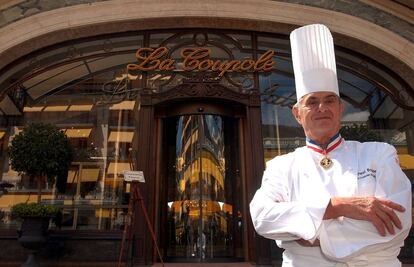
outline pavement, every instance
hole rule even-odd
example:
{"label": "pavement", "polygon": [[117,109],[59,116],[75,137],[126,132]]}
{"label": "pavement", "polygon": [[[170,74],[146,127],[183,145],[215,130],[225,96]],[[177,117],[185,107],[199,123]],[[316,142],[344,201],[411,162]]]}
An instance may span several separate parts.
{"label": "pavement", "polygon": [[[246,262],[242,262],[240,263],[167,263],[163,265],[166,267],[254,267],[255,265]],[[414,267],[414,264],[402,264],[402,267]],[[162,265],[160,264],[156,264],[152,266],[155,267],[162,267]],[[276,265],[273,267],[280,267],[280,265]]]}
{"label": "pavement", "polygon": [[[247,262],[242,262],[238,263],[167,263],[163,265],[166,267],[252,267],[256,266],[252,264]],[[403,264],[402,267],[414,267],[414,264]],[[162,264],[158,263],[153,265],[153,267],[162,267]],[[273,267],[278,267],[281,265],[276,265]]]}
{"label": "pavement", "polygon": [[[239,262],[237,263],[164,263],[165,267],[253,267],[256,266],[252,264],[247,262]],[[162,264],[158,263],[156,264],[154,264],[153,267],[162,267]]]}
{"label": "pavement", "polygon": [[[248,262],[240,262],[236,263],[231,263],[165,263],[164,267],[257,267],[253,264]],[[45,267],[98,267],[96,266],[103,267],[117,267],[117,263],[111,262],[102,263],[102,262],[98,263],[76,262],[77,263],[61,262],[58,263],[54,262],[42,262],[40,266]],[[8,262],[0,261],[0,267],[20,267],[23,262]],[[160,262],[151,266],[145,266],[148,267],[163,267]],[[414,267],[414,264],[402,264],[402,267]],[[145,265],[136,265],[133,267],[142,267]],[[279,263],[278,265],[273,265],[273,267],[280,267]],[[123,264],[122,267],[126,267]]]}

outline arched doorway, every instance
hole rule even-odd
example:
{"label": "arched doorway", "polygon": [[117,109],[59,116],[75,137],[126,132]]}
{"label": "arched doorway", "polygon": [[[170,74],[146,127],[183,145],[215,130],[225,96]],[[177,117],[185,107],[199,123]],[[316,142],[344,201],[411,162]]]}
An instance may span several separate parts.
{"label": "arched doorway", "polygon": [[155,107],[155,115],[158,119],[159,130],[158,159],[157,181],[159,188],[158,219],[159,236],[164,258],[168,261],[181,262],[241,261],[248,257],[245,250],[247,235],[246,222],[249,218],[246,213],[245,192],[246,181],[245,154],[251,148],[245,143],[246,133],[243,126],[247,123],[246,109],[245,105],[252,96],[240,95],[236,103],[229,95],[237,94],[222,86],[199,83],[197,84],[183,84],[172,90],[184,92],[195,86],[198,88],[196,95],[189,98],[177,98],[172,101],[163,102]]}
{"label": "arched doorway", "polygon": [[242,208],[242,194],[236,194],[242,191],[242,186],[240,174],[240,157],[237,133],[238,119],[215,114],[185,114],[164,119],[164,137],[165,165],[164,188],[162,205],[164,218],[161,224],[167,226],[164,233],[165,258],[170,261],[192,261],[199,262],[230,258],[243,258],[243,236],[243,224],[241,220]]}

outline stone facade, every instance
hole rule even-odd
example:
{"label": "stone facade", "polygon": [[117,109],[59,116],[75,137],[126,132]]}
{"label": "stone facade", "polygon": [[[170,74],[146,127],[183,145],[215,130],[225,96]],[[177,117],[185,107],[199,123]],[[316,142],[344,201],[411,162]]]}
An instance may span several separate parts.
{"label": "stone facade", "polygon": [[[339,0],[335,1],[329,0],[320,0],[316,1],[312,0],[277,0],[281,2],[304,5],[335,11],[354,16],[371,22],[391,31],[403,37],[412,42],[414,42],[414,32],[412,24],[404,20],[382,10],[359,1]],[[0,11],[0,28],[24,18],[43,12],[65,7],[82,4],[90,4],[96,2],[109,1],[107,0],[28,0],[24,1],[21,1]]]}
{"label": "stone facade", "polygon": [[[4,11],[9,11],[8,20],[18,15],[21,9],[34,14],[15,21],[0,28],[0,69],[21,57],[43,48],[67,41],[82,38],[127,31],[179,28],[196,28],[233,29],[283,34],[288,35],[290,31],[301,25],[316,23],[326,24],[332,31],[337,45],[349,49],[374,60],[395,72],[407,83],[410,88],[414,88],[414,56],[411,52],[414,48],[414,42],[400,35],[397,31],[410,33],[413,27],[406,21],[391,15],[389,24],[385,18],[383,20],[394,28],[391,30],[359,17],[328,9],[332,7],[344,9],[346,7],[347,12],[366,13],[373,18],[379,14],[388,14],[374,7],[359,10],[360,6],[371,7],[359,1],[324,1],[308,2],[314,5],[320,5],[327,8],[314,7],[309,4],[297,4],[286,1],[242,0],[225,0],[196,1],[184,0],[171,1],[163,0],[159,1],[143,0],[138,1],[128,0],[96,1],[84,0],[82,4],[78,1],[59,0],[50,5],[45,4],[51,1],[15,1],[15,4],[3,5]],[[332,6],[327,3],[337,3]],[[43,9],[50,9],[45,13]]]}

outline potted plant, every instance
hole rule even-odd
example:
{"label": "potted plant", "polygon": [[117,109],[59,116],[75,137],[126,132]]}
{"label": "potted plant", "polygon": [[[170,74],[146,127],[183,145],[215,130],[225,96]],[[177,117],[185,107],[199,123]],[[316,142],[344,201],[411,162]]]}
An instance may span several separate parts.
{"label": "potted plant", "polygon": [[47,239],[47,231],[50,219],[58,213],[57,208],[49,205],[41,204],[41,197],[42,185],[47,179],[51,183],[55,183],[58,191],[63,192],[66,185],[66,182],[68,169],[73,158],[73,151],[67,136],[55,126],[51,124],[39,123],[33,123],[24,128],[23,131],[14,137],[9,148],[9,156],[12,169],[37,181],[37,203],[19,203],[13,206],[11,210],[12,216],[23,219],[22,225],[19,234],[19,242],[26,248],[30,250],[29,258],[23,266],[38,266],[34,259],[34,253],[46,243]]}
{"label": "potted plant", "polygon": [[20,203],[12,206],[11,213],[12,217],[19,218],[23,220],[20,230],[18,232],[19,237],[18,242],[25,248],[29,250],[29,254],[27,260],[21,267],[37,267],[39,265],[35,259],[35,253],[47,243],[47,234],[50,218],[54,217],[58,214],[59,210],[57,207],[49,205],[45,205],[38,203]]}

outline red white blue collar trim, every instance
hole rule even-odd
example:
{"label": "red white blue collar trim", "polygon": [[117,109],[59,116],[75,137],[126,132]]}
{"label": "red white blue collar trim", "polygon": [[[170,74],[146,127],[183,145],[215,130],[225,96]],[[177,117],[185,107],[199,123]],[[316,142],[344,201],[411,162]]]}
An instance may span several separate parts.
{"label": "red white blue collar trim", "polygon": [[327,155],[325,154],[327,154],[335,149],[342,143],[343,139],[339,133],[332,137],[326,149],[324,149],[320,146],[314,141],[309,138],[306,138],[306,143],[307,147],[321,154]]}

